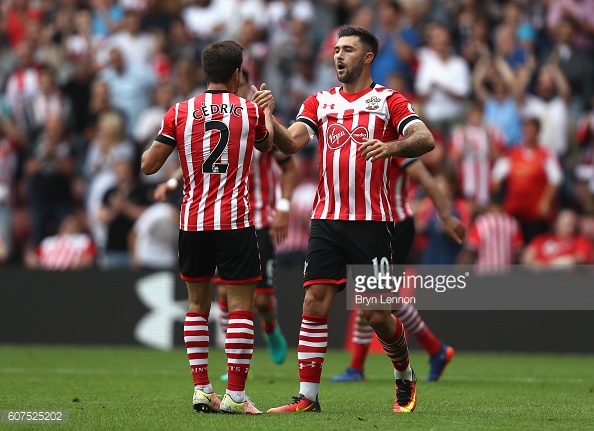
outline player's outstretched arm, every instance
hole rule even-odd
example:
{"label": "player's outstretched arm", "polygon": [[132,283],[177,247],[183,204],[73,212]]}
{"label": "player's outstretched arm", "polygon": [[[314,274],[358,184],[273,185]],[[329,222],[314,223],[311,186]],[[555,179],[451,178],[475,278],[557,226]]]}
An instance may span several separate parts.
{"label": "player's outstretched arm", "polygon": [[466,229],[458,218],[454,216],[451,212],[449,204],[445,196],[440,190],[436,183],[434,178],[426,168],[420,159],[415,162],[410,164],[405,168],[407,173],[422,187],[435,206],[443,222],[446,234],[459,244],[462,244],[466,233]]}
{"label": "player's outstretched arm", "polygon": [[151,147],[143,153],[141,160],[141,169],[144,174],[151,175],[159,171],[159,170],[173,151],[175,147],[154,140]]}
{"label": "player's outstretched arm", "polygon": [[313,136],[310,129],[304,123],[296,122],[289,127],[288,129],[276,121],[273,115],[274,107],[274,99],[270,90],[266,90],[266,85],[262,84],[259,90],[252,85],[253,94],[251,101],[260,105],[266,114],[267,129],[270,123],[273,130],[273,143],[279,150],[285,154],[293,154],[299,151],[310,141]]}
{"label": "player's outstretched arm", "polygon": [[303,148],[304,148],[314,135],[310,133],[311,129],[304,123],[298,121],[294,123],[287,129],[273,118],[272,118],[274,129],[274,144],[279,150],[285,154],[294,154],[298,152]]}
{"label": "player's outstretched arm", "polygon": [[419,157],[435,148],[435,141],[433,135],[422,121],[414,121],[409,124],[404,131],[404,135],[403,139],[394,141],[384,142],[374,139],[365,141],[358,150],[364,158],[372,162],[390,157],[397,157],[408,158]]}

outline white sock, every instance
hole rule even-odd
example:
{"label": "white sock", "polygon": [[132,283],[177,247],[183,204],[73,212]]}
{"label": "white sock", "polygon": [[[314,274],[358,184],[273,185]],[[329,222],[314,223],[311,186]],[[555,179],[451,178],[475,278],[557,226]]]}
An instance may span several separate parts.
{"label": "white sock", "polygon": [[413,378],[412,373],[412,369],[410,365],[409,365],[406,370],[402,371],[397,371],[399,370],[394,369],[394,374],[396,379],[398,379],[412,381]]}
{"label": "white sock", "polygon": [[237,403],[241,403],[245,402],[246,398],[246,394],[245,391],[232,391],[227,389],[226,392],[233,400],[233,401]]}
{"label": "white sock", "polygon": [[304,382],[300,382],[300,386],[299,393],[304,395],[307,398],[312,401],[316,401],[317,399],[319,387],[319,383]]}
{"label": "white sock", "polygon": [[197,386],[195,387],[207,394],[211,394],[213,391],[213,389],[211,384],[209,384],[205,386]]}

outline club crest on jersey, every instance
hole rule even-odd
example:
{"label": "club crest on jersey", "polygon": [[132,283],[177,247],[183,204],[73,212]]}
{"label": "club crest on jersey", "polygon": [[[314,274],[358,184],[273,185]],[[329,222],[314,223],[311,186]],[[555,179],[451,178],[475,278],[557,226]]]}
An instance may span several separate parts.
{"label": "club crest on jersey", "polygon": [[368,138],[368,130],[363,126],[358,126],[350,133],[343,124],[335,123],[328,126],[327,133],[326,144],[330,149],[335,150],[339,149],[351,140],[360,145],[364,143]]}
{"label": "club crest on jersey", "polygon": [[379,108],[379,104],[381,101],[381,99],[380,98],[376,96],[372,96],[371,98],[365,100],[365,102],[367,105],[366,109],[369,110],[375,110]]}

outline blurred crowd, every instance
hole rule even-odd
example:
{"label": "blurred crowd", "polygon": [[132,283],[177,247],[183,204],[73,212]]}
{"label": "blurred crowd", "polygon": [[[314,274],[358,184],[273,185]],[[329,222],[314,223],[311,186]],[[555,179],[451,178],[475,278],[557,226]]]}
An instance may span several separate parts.
{"label": "blurred crowd", "polygon": [[[467,245],[454,244],[445,236],[436,212],[419,187],[411,184],[408,198],[414,210],[418,235],[410,262],[455,263],[468,258],[465,248],[477,260],[494,240],[481,226],[490,214],[506,214],[515,233],[509,243],[510,261],[537,264],[591,263],[594,228],[594,0],[322,0],[2,0],[0,16],[0,263],[57,270],[96,266],[107,269],[126,267],[158,269],[176,267],[178,209],[174,195],[170,204],[153,202],[152,189],[180,166],[175,152],[159,174],[146,178],[139,170],[139,155],[153,141],[167,108],[206,89],[200,63],[201,49],[216,40],[235,39],[245,46],[244,61],[253,84],[266,83],[276,96],[277,115],[289,125],[307,95],[337,85],[332,58],[337,26],[348,24],[368,28],[380,38],[380,49],[372,67],[373,80],[403,93],[436,136],[437,148],[422,159],[451,203],[454,212],[471,230]],[[289,237],[279,249],[280,265],[302,267],[309,231],[309,217],[317,180],[316,146],[314,142],[296,156],[302,178],[293,195]]]}

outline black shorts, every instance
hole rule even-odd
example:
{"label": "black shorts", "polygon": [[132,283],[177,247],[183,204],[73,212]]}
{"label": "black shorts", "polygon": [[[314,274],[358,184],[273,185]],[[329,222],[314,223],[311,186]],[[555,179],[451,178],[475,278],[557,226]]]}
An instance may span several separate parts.
{"label": "black shorts", "polygon": [[261,264],[255,228],[253,226],[247,228],[234,230],[193,232],[180,230],[178,244],[180,272],[181,278],[186,281],[201,281],[211,279],[217,267],[222,284],[242,284],[254,282],[261,280]]}
{"label": "black shorts", "polygon": [[375,262],[380,262],[384,257],[391,263],[393,259],[394,222],[358,221],[330,220],[323,220],[313,219],[311,225],[311,230],[306,259],[304,266],[304,287],[315,284],[332,284],[339,285],[341,290],[345,289],[347,264],[371,265]]}
{"label": "black shorts", "polygon": [[273,293],[275,289],[276,267],[276,258],[275,249],[270,234],[270,227],[256,230],[258,241],[262,266],[262,279],[257,284],[256,293]]}
{"label": "black shorts", "polygon": [[398,265],[402,265],[406,264],[409,254],[413,244],[415,233],[415,226],[413,217],[410,217],[402,221],[395,223],[394,234],[394,264]]}

